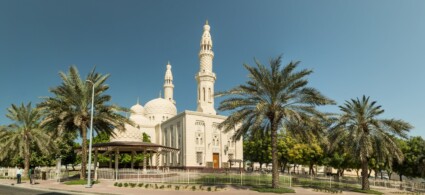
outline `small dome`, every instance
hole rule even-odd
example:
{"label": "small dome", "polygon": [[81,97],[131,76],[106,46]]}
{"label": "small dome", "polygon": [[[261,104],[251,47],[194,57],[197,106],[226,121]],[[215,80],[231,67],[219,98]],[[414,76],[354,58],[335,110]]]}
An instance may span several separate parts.
{"label": "small dome", "polygon": [[110,141],[112,142],[119,141],[141,141],[142,139],[142,134],[140,130],[138,128],[130,126],[131,125],[126,124],[125,126],[125,130],[123,131],[117,130],[119,129],[114,129],[114,131],[115,135],[110,137]]}
{"label": "small dome", "polygon": [[134,114],[143,115],[144,111],[144,110],[143,106],[138,103],[137,104],[131,107],[131,110]]}
{"label": "small dome", "polygon": [[164,114],[175,115],[177,114],[177,110],[175,105],[170,101],[162,98],[157,98],[150,101],[145,104],[145,111],[146,115],[155,114]]}

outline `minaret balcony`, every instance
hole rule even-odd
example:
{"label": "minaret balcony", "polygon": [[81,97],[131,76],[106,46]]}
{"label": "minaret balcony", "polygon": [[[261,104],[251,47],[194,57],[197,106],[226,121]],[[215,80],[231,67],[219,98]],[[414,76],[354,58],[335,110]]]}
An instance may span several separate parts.
{"label": "minaret balcony", "polygon": [[206,78],[210,78],[214,80],[216,80],[216,74],[212,72],[198,72],[195,77],[197,79],[202,77]]}
{"label": "minaret balcony", "polygon": [[206,55],[210,55],[214,56],[214,52],[211,50],[200,50],[199,55],[199,56]]}

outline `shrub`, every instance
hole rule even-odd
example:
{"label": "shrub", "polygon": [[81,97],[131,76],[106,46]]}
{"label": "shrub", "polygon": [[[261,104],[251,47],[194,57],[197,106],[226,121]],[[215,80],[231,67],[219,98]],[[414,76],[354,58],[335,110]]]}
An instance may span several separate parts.
{"label": "shrub", "polygon": [[118,182],[116,182],[115,181],[114,186],[117,186],[118,184]]}
{"label": "shrub", "polygon": [[122,183],[117,183],[119,184],[116,186],[121,187],[124,185]]}
{"label": "shrub", "polygon": [[179,190],[180,188],[180,186],[175,186],[175,190]]}
{"label": "shrub", "polygon": [[195,191],[196,190],[196,186],[192,186],[192,190]]}
{"label": "shrub", "polygon": [[124,183],[124,187],[128,187],[130,185],[128,183]]}
{"label": "shrub", "polygon": [[146,184],[145,187],[146,189],[149,188],[149,184]]}
{"label": "shrub", "polygon": [[133,189],[136,185],[136,183],[130,183],[130,185]]}
{"label": "shrub", "polygon": [[138,186],[139,187],[143,187],[143,183],[139,183]]}
{"label": "shrub", "polygon": [[167,185],[167,188],[171,188],[173,186],[171,185]]}
{"label": "shrub", "polygon": [[208,186],[207,191],[211,191],[211,187],[209,187]]}
{"label": "shrub", "polygon": [[162,185],[161,184],[160,189],[164,189],[164,185]]}
{"label": "shrub", "polygon": [[155,189],[158,189],[158,185],[156,183],[155,185]]}

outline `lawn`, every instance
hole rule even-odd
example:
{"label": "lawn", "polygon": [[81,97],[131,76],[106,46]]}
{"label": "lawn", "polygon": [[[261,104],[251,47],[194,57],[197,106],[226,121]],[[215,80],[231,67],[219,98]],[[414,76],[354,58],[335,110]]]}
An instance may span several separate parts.
{"label": "lawn", "polygon": [[[284,188],[285,187],[290,187],[290,177],[285,175],[286,176],[280,176],[279,184],[282,188],[275,189],[269,188],[272,181],[271,175],[264,174],[254,175],[243,175],[242,177],[238,174],[204,174],[194,182],[200,184],[218,185],[222,184],[244,186],[249,186],[252,190],[262,192],[287,193],[294,193],[292,189]],[[351,183],[347,183],[325,180],[292,177],[291,186],[297,186],[307,188],[311,188],[315,191],[318,191],[330,193],[339,193],[345,191],[349,191],[362,193],[369,194],[384,194],[380,192],[373,190],[362,190],[358,184]]]}
{"label": "lawn", "polygon": [[[81,179],[79,180],[72,180],[64,182],[64,184],[69,185],[85,185],[89,182],[87,180],[83,180]],[[92,184],[96,184],[100,182],[98,181],[92,181]]]}

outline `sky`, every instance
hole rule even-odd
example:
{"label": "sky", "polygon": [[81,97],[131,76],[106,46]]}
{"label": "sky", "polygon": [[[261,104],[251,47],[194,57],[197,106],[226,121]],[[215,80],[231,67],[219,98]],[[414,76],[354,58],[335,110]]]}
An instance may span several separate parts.
{"label": "sky", "polygon": [[[347,100],[365,95],[374,100],[386,110],[382,117],[402,119],[413,125],[410,135],[425,137],[425,122],[424,118],[425,96],[425,1],[385,0],[368,1],[364,0],[319,0],[315,1],[253,0],[212,1],[198,0],[173,1],[155,0],[132,1],[54,0],[26,1],[20,0],[0,0],[0,126],[12,122],[5,116],[11,104],[40,103],[42,97],[50,96],[49,88],[61,85],[58,72],[67,72],[71,65],[75,65],[84,78],[95,66],[97,72],[111,75],[107,82],[110,88],[107,93],[113,97],[111,102],[125,107],[133,106],[139,97],[143,105],[148,101],[158,97],[163,84],[166,65],[170,60],[174,78],[174,98],[179,112],[186,110],[196,110],[196,81],[194,77],[199,69],[198,53],[204,23],[209,20],[215,55],[213,69],[217,76],[215,91],[227,90],[247,81],[247,72],[243,67],[244,63],[254,65],[254,58],[266,65],[270,59],[283,54],[283,65],[293,61],[301,61],[298,70],[311,68],[314,72],[309,76],[309,86],[314,87],[340,104]],[[320,108],[325,111],[339,112],[337,105]],[[222,99],[216,99],[216,108]]]}

